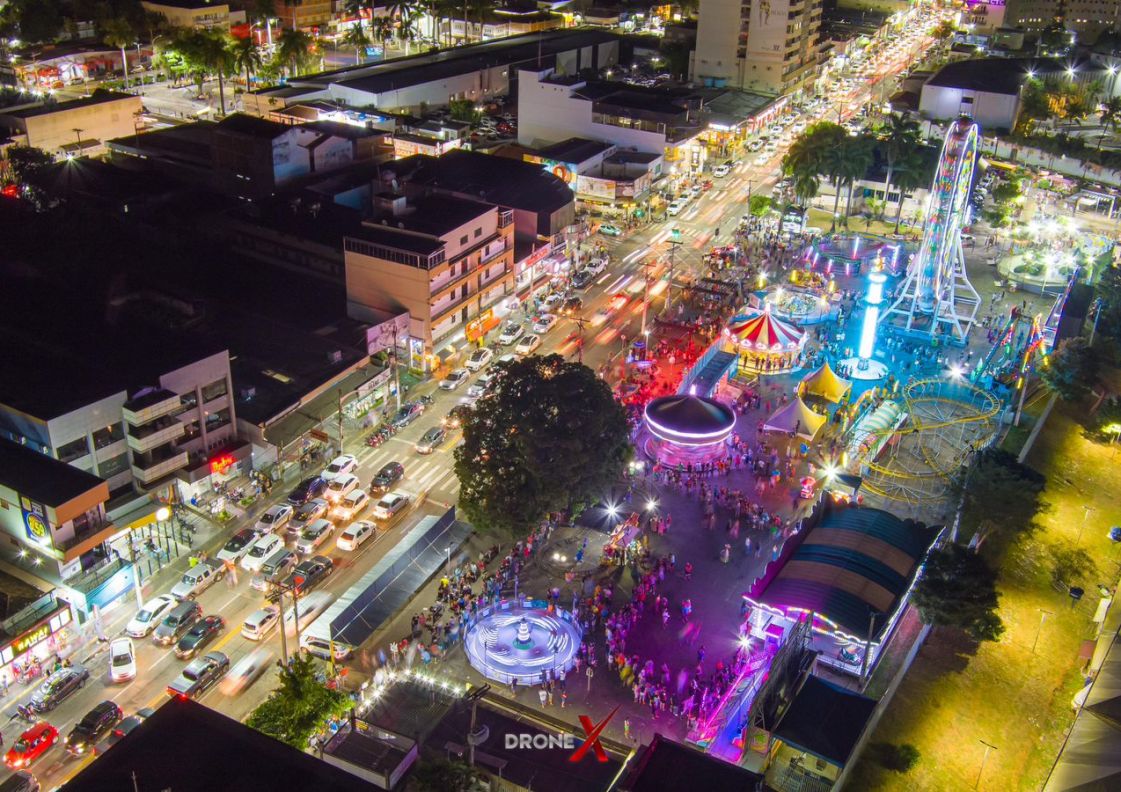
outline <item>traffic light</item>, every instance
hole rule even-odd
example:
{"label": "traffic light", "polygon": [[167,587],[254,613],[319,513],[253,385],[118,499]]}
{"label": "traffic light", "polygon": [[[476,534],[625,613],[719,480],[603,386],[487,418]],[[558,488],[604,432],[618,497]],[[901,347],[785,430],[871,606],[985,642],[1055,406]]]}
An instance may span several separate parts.
{"label": "traffic light", "polygon": [[674,241],[680,241],[681,237],[681,230],[675,226],[671,231],[671,235]]}

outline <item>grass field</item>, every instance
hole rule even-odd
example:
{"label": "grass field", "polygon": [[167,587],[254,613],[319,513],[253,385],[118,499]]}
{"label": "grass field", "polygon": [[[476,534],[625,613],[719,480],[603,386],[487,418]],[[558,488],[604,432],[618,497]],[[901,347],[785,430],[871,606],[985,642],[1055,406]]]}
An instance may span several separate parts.
{"label": "grass field", "polygon": [[[1041,790],[1072,719],[1071,698],[1082,685],[1078,655],[1083,640],[1094,637],[1095,582],[1117,578],[1117,557],[1106,532],[1118,518],[1115,495],[1118,479],[1110,448],[1085,440],[1075,419],[1081,408],[1056,404],[1027,461],[1049,479],[1044,496],[1051,507],[1040,519],[1041,531],[1015,544],[1004,564],[999,585],[1002,595],[1000,613],[1007,629],[1000,642],[974,646],[944,631],[934,631],[917,657],[871,741],[915,745],[922,760],[907,774],[889,772],[866,759],[856,768],[850,788],[917,792],[967,789],[996,790]],[[1081,545],[1097,560],[1098,570],[1081,581],[1089,593],[1077,606],[1051,583],[1050,546],[1075,547],[1081,529]],[[985,742],[994,747],[985,758]]]}

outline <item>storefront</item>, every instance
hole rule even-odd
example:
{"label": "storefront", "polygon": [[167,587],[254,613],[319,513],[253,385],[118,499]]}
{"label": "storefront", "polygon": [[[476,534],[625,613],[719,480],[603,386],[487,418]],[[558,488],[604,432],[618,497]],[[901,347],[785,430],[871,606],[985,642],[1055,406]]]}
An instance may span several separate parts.
{"label": "storefront", "polygon": [[522,260],[516,263],[515,286],[515,291],[520,301],[526,297],[531,287],[551,275],[550,268],[556,266],[556,261],[552,258],[553,248],[551,243],[547,242],[536,248]]}
{"label": "storefront", "polygon": [[224,447],[213,452],[207,457],[179,472],[178,495],[185,502],[196,502],[215,492],[225,488],[235,481],[248,476],[252,468],[252,446],[243,440],[233,440]]}
{"label": "storefront", "polygon": [[0,625],[8,635],[0,645],[0,674],[6,686],[17,681],[44,675],[54,657],[67,657],[75,646],[76,632],[71,607],[65,600],[57,599],[53,593],[45,595]]}

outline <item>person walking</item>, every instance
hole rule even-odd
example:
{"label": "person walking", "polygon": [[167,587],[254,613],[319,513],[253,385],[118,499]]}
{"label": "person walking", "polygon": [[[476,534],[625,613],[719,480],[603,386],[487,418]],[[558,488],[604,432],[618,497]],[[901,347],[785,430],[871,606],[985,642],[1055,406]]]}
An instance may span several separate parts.
{"label": "person walking", "polygon": [[538,693],[541,706],[545,707],[547,703],[548,694],[544,686],[540,686]]}

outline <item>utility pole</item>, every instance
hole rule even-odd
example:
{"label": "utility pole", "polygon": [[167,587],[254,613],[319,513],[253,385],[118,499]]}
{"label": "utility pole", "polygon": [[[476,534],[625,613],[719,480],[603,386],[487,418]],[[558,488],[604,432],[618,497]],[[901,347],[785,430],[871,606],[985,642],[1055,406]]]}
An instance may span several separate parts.
{"label": "utility pole", "polygon": [[582,352],[584,344],[584,330],[588,320],[583,317],[575,316],[577,317],[572,317],[572,321],[577,325],[579,332],[579,336],[577,339],[577,350],[578,362],[582,364]]}
{"label": "utility pole", "polygon": [[684,243],[675,237],[680,237],[680,230],[676,228],[671,232],[674,238],[668,240],[670,246],[669,269],[667,291],[665,303],[665,307],[668,307],[671,301],[676,263],[676,249]]}
{"label": "utility pole", "polygon": [[289,661],[284,622],[284,615],[283,592],[278,583],[273,583],[278,593],[277,601],[279,610],[279,619],[282,656],[284,665],[287,668]]}
{"label": "utility pole", "polygon": [[861,672],[860,676],[862,685],[866,684],[872,639],[874,632],[874,627],[877,616],[882,615],[876,611],[870,611],[869,624],[864,654],[862,659]]}
{"label": "utility pole", "polygon": [[339,454],[343,454],[344,435],[343,422],[344,424],[343,403],[343,391],[340,387],[337,392],[338,396],[337,428],[339,440]]}
{"label": "utility pole", "polygon": [[997,750],[997,747],[983,740],[979,740],[980,743],[985,746],[985,750],[978,775],[974,785],[974,790],[978,789],[987,759],[991,750]]}
{"label": "utility pole", "polygon": [[650,300],[650,269],[655,263],[648,259],[642,265],[644,272],[644,295],[640,334],[646,336],[647,326],[648,307]]}

